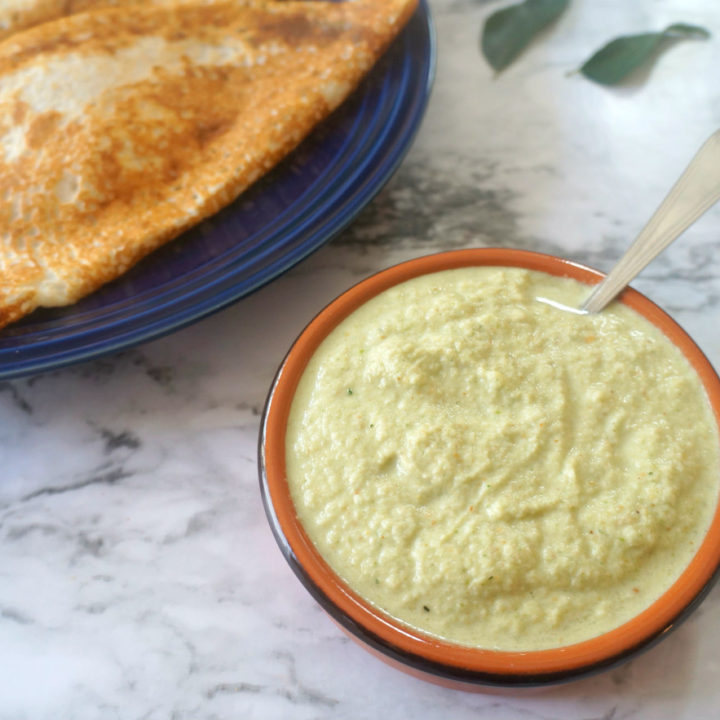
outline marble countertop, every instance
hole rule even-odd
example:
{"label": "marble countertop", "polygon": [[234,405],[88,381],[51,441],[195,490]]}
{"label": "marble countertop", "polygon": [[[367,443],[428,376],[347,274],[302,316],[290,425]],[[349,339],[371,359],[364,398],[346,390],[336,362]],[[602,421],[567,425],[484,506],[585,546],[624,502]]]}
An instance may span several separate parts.
{"label": "marble countertop", "polygon": [[[702,0],[576,0],[556,29],[497,80],[477,52],[482,18],[499,3],[468,0],[432,1],[438,33],[439,61],[434,94],[416,144],[395,177],[346,232],[289,273],[242,302],[170,337],[97,361],[0,385],[0,543],[0,719],[91,719],[330,718],[606,718],[716,718],[720,697],[720,588],[716,588],[689,621],[656,648],[609,673],[537,694],[490,696],[449,691],[412,678],[384,665],[343,636],[297,581],[276,546],[264,516],[257,483],[256,450],[259,416],[273,374],[291,341],[315,312],[354,281],[397,261],[442,249],[494,244],[552,252],[607,270],[640,228],[701,142],[720,125],[720,5]],[[695,338],[714,364],[720,367],[720,209],[715,209],[641,275],[635,285],[668,310]],[[663,27],[674,21],[702,23],[716,35],[711,41],[679,44],[664,55],[644,83],[611,91],[567,73],[606,40],[618,34]]]}

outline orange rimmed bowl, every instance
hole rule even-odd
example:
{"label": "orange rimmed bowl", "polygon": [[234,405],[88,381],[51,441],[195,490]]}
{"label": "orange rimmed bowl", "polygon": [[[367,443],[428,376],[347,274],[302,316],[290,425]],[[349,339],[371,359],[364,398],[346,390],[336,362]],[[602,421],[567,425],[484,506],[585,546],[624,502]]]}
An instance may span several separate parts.
{"label": "orange rimmed bowl", "polygon": [[[567,681],[614,666],[659,641],[695,608],[711,588],[720,568],[720,506],[716,507],[712,522],[701,546],[685,571],[657,601],[631,620],[610,632],[571,646],[528,652],[495,651],[456,645],[416,631],[390,617],[355,593],[327,564],[304,531],[295,511],[286,479],[285,438],[288,418],[294,392],[309,360],[324,339],[346,317],[370,299],[393,286],[424,274],[468,266],[501,266],[527,268],[596,285],[603,277],[600,272],[561,258],[526,251],[486,248],[439,253],[402,263],[363,280],[332,302],[310,322],[290,349],[275,378],[265,408],[260,434],[259,455],[260,484],[266,512],[277,542],[292,569],[311,594],[345,631],[380,658],[418,677],[447,686],[479,691],[492,687],[532,687]],[[642,294],[628,288],[619,299],[659,328],[683,353],[700,378],[710,400],[716,422],[720,425],[720,380],[703,353],[675,321]]]}

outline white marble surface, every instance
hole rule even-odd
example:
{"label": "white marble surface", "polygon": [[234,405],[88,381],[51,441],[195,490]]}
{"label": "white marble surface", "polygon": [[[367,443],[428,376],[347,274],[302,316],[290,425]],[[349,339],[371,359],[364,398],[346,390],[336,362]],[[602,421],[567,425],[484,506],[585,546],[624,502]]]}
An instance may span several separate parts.
{"label": "white marble surface", "polygon": [[[355,280],[396,261],[439,249],[494,244],[555,252],[608,270],[703,139],[720,125],[720,5],[704,0],[576,0],[560,25],[499,79],[493,79],[476,48],[481,19],[499,4],[465,0],[437,0],[433,3],[439,38],[439,71],[430,109],[413,150],[392,182],[346,233],[287,275],[230,309],[170,337],[97,362],[0,385],[0,719],[279,718],[418,718],[717,719],[720,702],[720,589],[714,590],[693,618],[659,646],[616,671],[538,694],[502,697],[458,693],[426,684],[386,667],[343,636],[298,583],[276,547],[262,511],[256,475],[256,440],[261,406],[276,367],[292,339],[314,312]],[[642,275],[636,284],[686,326],[716,365],[720,365],[720,210],[716,209]],[[672,21],[699,22],[716,33],[712,42],[679,44],[665,55],[644,84],[612,91],[564,74],[614,34],[662,27]]]}

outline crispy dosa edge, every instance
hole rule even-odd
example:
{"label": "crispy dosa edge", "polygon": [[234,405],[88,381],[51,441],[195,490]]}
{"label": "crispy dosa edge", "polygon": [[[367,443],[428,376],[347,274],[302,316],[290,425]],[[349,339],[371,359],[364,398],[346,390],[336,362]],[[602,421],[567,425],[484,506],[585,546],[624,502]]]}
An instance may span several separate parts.
{"label": "crispy dosa edge", "polygon": [[[172,6],[188,0],[18,0],[17,6],[0,12],[0,41],[14,34],[43,23],[52,21],[72,14],[110,8],[116,8],[140,5]],[[274,1],[280,2],[284,0],[235,0],[238,4],[249,5],[258,5]]]}

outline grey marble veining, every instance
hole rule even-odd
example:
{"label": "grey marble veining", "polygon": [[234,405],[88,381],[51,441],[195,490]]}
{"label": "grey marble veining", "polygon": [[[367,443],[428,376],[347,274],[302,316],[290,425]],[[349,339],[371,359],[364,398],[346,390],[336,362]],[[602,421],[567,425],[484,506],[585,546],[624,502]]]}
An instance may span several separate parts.
{"label": "grey marble veining", "polygon": [[[700,0],[576,0],[562,21],[500,78],[494,78],[476,50],[482,18],[499,3],[468,0],[434,0],[440,50],[437,83],[423,128],[410,155],[387,187],[340,237],[277,281],[233,307],[170,337],[98,361],[0,385],[0,548],[0,719],[41,719],[294,718],[494,718],[585,720],[716,718],[720,695],[720,595],[716,589],[689,621],[656,648],[610,673],[543,692],[508,696],[459,693],[426,684],[385,666],[344,637],[299,584],[277,550],[263,513],[256,478],[256,446],[259,418],[270,381],[289,344],[316,311],[356,280],[400,260],[443,249],[497,245],[554,253],[609,270],[705,137],[720,125],[720,6]],[[644,272],[635,284],[685,325],[715,364],[720,366],[720,210],[716,209]],[[661,27],[672,21],[698,22],[715,32],[712,42],[679,44],[664,55],[644,83],[609,91],[567,73],[612,35]]]}

